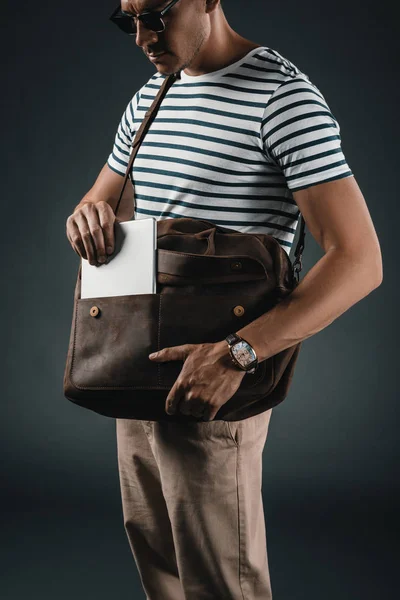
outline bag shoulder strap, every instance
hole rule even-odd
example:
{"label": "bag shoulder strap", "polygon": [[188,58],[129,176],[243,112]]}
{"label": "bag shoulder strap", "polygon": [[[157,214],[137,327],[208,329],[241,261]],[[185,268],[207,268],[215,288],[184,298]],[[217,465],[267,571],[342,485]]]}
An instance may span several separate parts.
{"label": "bag shoulder strap", "polygon": [[[180,71],[166,77],[152,103],[150,107],[145,114],[144,118],[136,134],[132,144],[132,150],[124,178],[122,189],[120,195],[115,211],[115,216],[117,214],[125,187],[132,168],[133,163],[141,144],[151,124],[157,113],[163,99],[166,94],[175,81],[180,78]],[[302,256],[305,245],[305,223],[303,215],[300,213],[300,232],[294,255],[295,259],[293,264],[294,270],[298,281],[299,273],[302,268]],[[134,210],[135,212],[135,200],[133,195]]]}
{"label": "bag shoulder strap", "polygon": [[[142,142],[150,126],[158,111],[158,109],[162,101],[168,90],[179,76],[179,74],[175,73],[165,78],[153,102],[148,110],[145,114],[144,118],[136,134],[132,144],[132,150],[126,171],[122,188],[118,202],[115,211],[115,216],[117,214],[120,203],[134,160]],[[135,210],[135,201],[133,198],[134,206]]]}

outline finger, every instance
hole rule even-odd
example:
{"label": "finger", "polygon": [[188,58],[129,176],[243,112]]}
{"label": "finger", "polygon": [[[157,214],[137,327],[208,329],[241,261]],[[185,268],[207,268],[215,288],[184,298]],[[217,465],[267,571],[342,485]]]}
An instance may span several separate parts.
{"label": "finger", "polygon": [[81,210],[76,213],[75,219],[80,233],[80,237],[83,244],[85,253],[89,264],[93,265],[97,265],[92,239],[89,226],[86,217]]}
{"label": "finger", "polygon": [[191,414],[197,418],[201,419],[203,416],[205,410],[206,404],[200,399],[196,399],[198,400],[193,400],[191,403]]}
{"label": "finger", "polygon": [[171,389],[167,397],[166,402],[166,410],[167,414],[175,414],[178,408],[180,402],[184,394],[184,390],[180,386],[178,380],[177,380],[174,385]]}
{"label": "finger", "polygon": [[106,255],[104,235],[100,220],[100,216],[96,205],[90,203],[85,206],[85,215],[87,220],[92,242],[94,247],[95,256],[94,257],[97,262],[102,263],[106,262]]}
{"label": "finger", "polygon": [[159,362],[167,362],[173,360],[178,360],[179,350],[177,350],[179,347],[168,348],[168,347],[160,350],[156,352],[149,354],[149,358],[154,361]]}
{"label": "finger", "polygon": [[76,253],[80,256],[77,249],[75,245],[71,239],[67,231],[67,238],[71,246]]}
{"label": "finger", "polygon": [[112,254],[114,251],[114,239],[115,241],[114,233],[115,215],[110,205],[106,202],[100,202],[95,206],[97,206],[99,218],[100,225],[103,231],[105,247],[107,254]]}
{"label": "finger", "polygon": [[185,362],[195,345],[191,344],[185,344],[183,345],[163,348],[163,349],[153,353],[149,355],[149,358],[158,362],[174,361],[181,361]]}
{"label": "finger", "polygon": [[75,252],[82,258],[87,259],[86,253],[80,234],[79,229],[77,225],[74,221],[71,221],[67,230],[67,236],[70,243]]}
{"label": "finger", "polygon": [[[198,393],[191,386],[186,392],[184,396],[179,405],[179,410],[184,414],[188,415],[192,415],[199,418],[202,414],[204,409],[204,404]],[[194,385],[189,378],[188,385]]]}
{"label": "finger", "polygon": [[179,403],[178,410],[181,413],[188,416],[192,415],[192,407],[190,402],[183,398]]}
{"label": "finger", "polygon": [[81,254],[80,253],[73,243],[71,241],[71,245],[76,254],[80,257],[78,258],[81,258]]}
{"label": "finger", "polygon": [[216,410],[212,405],[208,404],[206,404],[203,412],[202,419],[205,421],[213,421],[218,411],[218,407]]}
{"label": "finger", "polygon": [[214,412],[210,414],[206,420],[208,421],[212,421],[214,420],[216,415],[218,411],[214,411]]}

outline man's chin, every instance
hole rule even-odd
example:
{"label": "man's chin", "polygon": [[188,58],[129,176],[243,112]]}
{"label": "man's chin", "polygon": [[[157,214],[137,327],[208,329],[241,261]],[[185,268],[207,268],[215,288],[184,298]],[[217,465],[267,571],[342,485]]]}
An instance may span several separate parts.
{"label": "man's chin", "polygon": [[156,66],[156,71],[161,74],[167,76],[171,74],[170,69],[165,69],[167,68],[163,67]]}
{"label": "man's chin", "polygon": [[176,68],[172,68],[171,65],[167,65],[163,64],[164,65],[158,64],[154,65],[156,66],[157,71],[163,75],[168,76],[173,74],[176,73],[177,69]]}

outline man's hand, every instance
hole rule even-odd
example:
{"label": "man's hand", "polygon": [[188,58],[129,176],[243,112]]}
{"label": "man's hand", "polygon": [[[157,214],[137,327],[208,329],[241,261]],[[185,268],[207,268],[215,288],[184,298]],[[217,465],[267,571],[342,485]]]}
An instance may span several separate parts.
{"label": "man's hand", "polygon": [[184,364],[180,373],[166,400],[166,414],[174,414],[178,409],[182,414],[195,416],[209,422],[214,419],[219,409],[232,397],[239,387],[246,373],[233,365],[229,353],[229,348],[226,341],[215,343],[189,344],[165,348],[156,353],[149,355],[150,360],[157,362],[165,362],[173,360],[182,360]]}
{"label": "man's hand", "polygon": [[97,202],[86,202],[77,206],[73,214],[68,217],[66,225],[66,233],[72,247],[79,256],[87,260],[92,265],[97,265],[106,262],[106,254],[112,254],[114,250],[114,229],[115,215],[110,205],[104,201]]}

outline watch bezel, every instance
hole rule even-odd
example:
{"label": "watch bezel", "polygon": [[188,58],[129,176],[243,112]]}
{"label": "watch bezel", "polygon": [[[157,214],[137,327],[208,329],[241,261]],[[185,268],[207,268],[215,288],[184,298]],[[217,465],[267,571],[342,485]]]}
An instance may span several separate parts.
{"label": "watch bezel", "polygon": [[[257,355],[254,349],[248,341],[235,334],[230,334],[235,336],[235,341],[229,342],[227,338],[226,341],[228,342],[230,355],[233,362],[238,367],[242,370],[246,372],[253,371],[254,373],[257,368],[258,364],[258,360]],[[233,348],[240,343],[244,343],[248,348],[248,352],[253,356],[254,356],[254,360],[245,366],[241,364],[234,354]]]}

